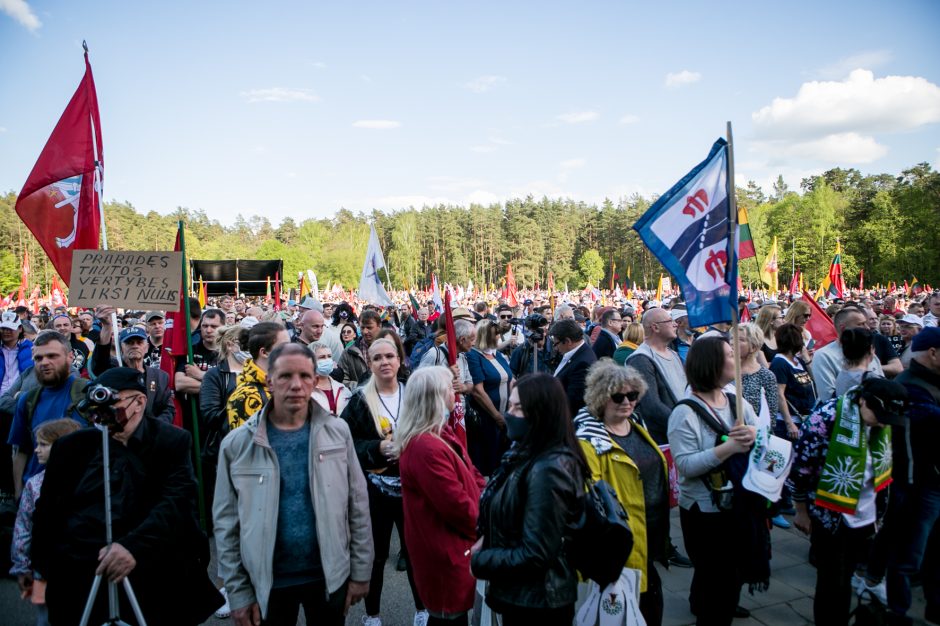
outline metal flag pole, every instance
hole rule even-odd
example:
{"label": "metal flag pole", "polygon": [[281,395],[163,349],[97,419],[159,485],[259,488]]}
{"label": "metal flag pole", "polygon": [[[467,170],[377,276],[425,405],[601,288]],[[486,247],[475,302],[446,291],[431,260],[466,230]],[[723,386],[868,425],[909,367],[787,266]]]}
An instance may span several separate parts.
{"label": "metal flag pole", "polygon": [[[727,121],[727,141],[728,145],[727,164],[727,192],[730,210],[730,225],[728,257],[729,261],[729,267],[734,268],[737,263],[737,209],[735,192],[733,146],[731,121]],[[737,296],[728,299],[732,317],[732,336],[735,373],[735,379],[736,425],[744,424],[743,403],[743,392],[739,335],[739,323]],[[737,294],[736,285],[729,285],[731,293]]]}

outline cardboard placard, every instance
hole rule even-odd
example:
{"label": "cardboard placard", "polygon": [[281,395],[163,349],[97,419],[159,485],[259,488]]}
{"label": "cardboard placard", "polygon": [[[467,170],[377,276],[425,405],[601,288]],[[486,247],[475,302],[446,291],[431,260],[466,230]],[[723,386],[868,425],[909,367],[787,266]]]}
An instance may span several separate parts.
{"label": "cardboard placard", "polygon": [[176,312],[180,310],[180,295],[182,264],[182,253],[178,251],[122,251],[97,250],[74,250],[68,298],[70,306],[87,307],[106,305],[127,309],[148,310],[161,310],[167,312]]}

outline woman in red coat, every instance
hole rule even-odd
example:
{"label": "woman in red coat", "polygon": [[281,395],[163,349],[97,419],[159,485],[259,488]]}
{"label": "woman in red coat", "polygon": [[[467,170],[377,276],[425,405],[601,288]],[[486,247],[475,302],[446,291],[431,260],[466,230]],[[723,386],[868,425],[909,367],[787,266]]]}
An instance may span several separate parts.
{"label": "woman in red coat", "polygon": [[479,498],[485,481],[471,462],[464,447],[445,423],[454,405],[454,377],[450,370],[441,366],[419,368],[410,378],[405,393],[396,436],[400,452],[400,469],[403,498],[405,540],[418,592],[429,613],[428,625],[462,626],[468,624],[468,612],[473,606],[475,580],[470,571],[469,549],[475,541]]}

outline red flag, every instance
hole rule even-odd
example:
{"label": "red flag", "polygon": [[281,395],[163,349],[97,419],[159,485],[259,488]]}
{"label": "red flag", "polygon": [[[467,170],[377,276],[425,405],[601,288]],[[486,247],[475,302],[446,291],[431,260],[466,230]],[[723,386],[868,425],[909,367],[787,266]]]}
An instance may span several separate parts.
{"label": "red flag", "polygon": [[274,293],[274,303],[273,307],[275,311],[279,311],[281,307],[280,288],[279,272],[276,272],[275,276]]}
{"label": "red flag", "polygon": [[24,249],[24,256],[21,271],[21,281],[18,293],[18,301],[25,300],[26,295],[25,293],[28,288],[28,281],[30,270],[28,251]]}
{"label": "red flag", "polygon": [[801,270],[797,270],[792,277],[789,287],[789,294],[795,295],[801,292],[799,286],[801,278]]}
{"label": "red flag", "polygon": [[[165,328],[160,365],[160,369],[167,373],[169,377],[169,388],[175,391],[175,374],[177,358],[184,358],[188,355],[189,329],[189,321],[186,317],[186,308],[181,301],[178,312],[171,311],[166,313]],[[182,418],[183,414],[178,395],[174,393],[173,397],[175,406],[174,425],[182,428]],[[180,251],[180,233],[178,229],[174,251]],[[181,280],[179,293],[181,299],[185,296]]]}
{"label": "red flag", "polygon": [[60,306],[68,306],[66,297],[65,297],[60,285],[57,274],[53,274],[51,288],[51,303],[53,307]]}
{"label": "red flag", "polygon": [[514,307],[518,306],[517,289],[513,271],[510,264],[507,264],[506,281],[506,296],[507,302],[510,306]]}
{"label": "red flag", "polygon": [[815,342],[814,349],[817,350],[837,339],[837,335],[833,322],[826,313],[805,289],[802,293],[802,299],[810,306],[811,312],[811,316],[805,325],[806,329],[810,332]]}
{"label": "red flag", "polygon": [[103,176],[103,149],[96,91],[86,48],[85,55],[85,75],[44,147],[18,197],[15,207],[16,212],[36,238],[67,286],[70,279],[73,249],[97,249],[99,245],[100,213],[95,186],[101,184]]}
{"label": "red flag", "polygon": [[[448,365],[455,366],[457,359],[457,344],[451,305],[451,297],[450,290],[446,288],[444,296],[444,309],[447,349]],[[454,409],[451,413],[449,421],[454,433],[465,447],[467,444],[467,439],[463,407],[458,394],[456,400]]]}
{"label": "red flag", "polygon": [[859,291],[863,291],[864,289],[864,270],[860,268],[859,275]]}

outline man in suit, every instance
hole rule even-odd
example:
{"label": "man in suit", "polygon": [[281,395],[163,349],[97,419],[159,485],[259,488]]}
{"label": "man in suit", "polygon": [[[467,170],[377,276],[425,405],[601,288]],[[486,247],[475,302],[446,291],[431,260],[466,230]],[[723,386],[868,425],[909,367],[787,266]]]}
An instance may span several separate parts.
{"label": "man in suit", "polygon": [[592,347],[594,354],[598,360],[605,357],[612,357],[622,340],[620,336],[623,321],[620,311],[614,308],[611,308],[603,313],[600,319],[601,330],[596,339]]}
{"label": "man in suit", "polygon": [[572,417],[585,405],[584,398],[587,371],[597,359],[591,348],[584,340],[584,334],[580,326],[573,320],[562,320],[555,323],[548,332],[555,351],[561,355],[561,360],[554,372],[554,376],[559,379],[565,389]]}

